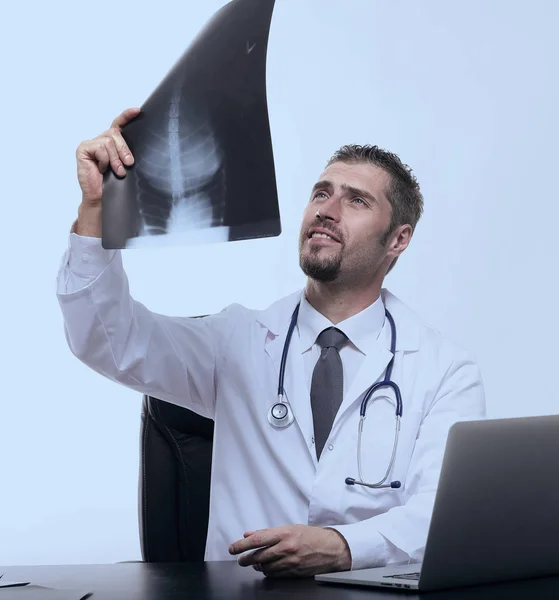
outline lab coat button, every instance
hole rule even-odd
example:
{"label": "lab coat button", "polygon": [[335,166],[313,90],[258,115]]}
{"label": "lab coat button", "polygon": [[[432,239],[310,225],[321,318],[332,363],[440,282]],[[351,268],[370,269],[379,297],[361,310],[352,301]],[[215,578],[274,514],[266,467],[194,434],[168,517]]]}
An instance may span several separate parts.
{"label": "lab coat button", "polygon": [[87,253],[83,253],[81,256],[82,261],[84,262],[88,262],[89,258],[89,255]]}
{"label": "lab coat button", "polygon": [[330,452],[331,451],[335,448],[334,447],[331,443],[328,448],[329,448]]}

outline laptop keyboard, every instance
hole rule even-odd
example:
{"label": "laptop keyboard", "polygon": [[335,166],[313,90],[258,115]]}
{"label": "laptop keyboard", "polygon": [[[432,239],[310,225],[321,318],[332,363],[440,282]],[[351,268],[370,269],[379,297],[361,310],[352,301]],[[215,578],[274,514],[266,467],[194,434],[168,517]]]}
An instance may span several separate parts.
{"label": "laptop keyboard", "polygon": [[419,580],[420,576],[420,572],[413,572],[415,573],[410,573],[395,575],[388,575],[382,576],[385,578],[405,579],[410,580]]}

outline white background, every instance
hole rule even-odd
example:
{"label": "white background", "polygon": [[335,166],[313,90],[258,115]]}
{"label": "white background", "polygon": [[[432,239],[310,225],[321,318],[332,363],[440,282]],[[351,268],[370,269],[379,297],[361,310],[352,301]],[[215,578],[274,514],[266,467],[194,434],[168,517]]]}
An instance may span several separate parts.
{"label": "white background", "polygon": [[[283,227],[279,238],[203,247],[129,250],[124,257],[134,296],[155,311],[183,315],[213,312],[234,301],[259,309],[305,284],[297,262],[297,237],[300,218],[312,184],[335,149],[345,143],[376,143],[398,153],[415,170],[426,198],[425,213],[410,247],[385,284],[446,335],[476,353],[485,380],[489,417],[557,413],[559,395],[556,390],[558,324],[557,257],[556,238],[559,209],[557,186],[558,100],[557,69],[559,4],[554,1],[482,0],[277,0],[271,30],[268,59],[268,96]],[[55,290],[55,276],[79,202],[74,153],[79,142],[101,133],[124,107],[141,105],[208,19],[224,3],[220,0],[143,2],[100,0],[94,3],[21,1],[4,8],[0,34],[2,69],[1,115],[2,221],[2,394],[0,418],[0,565],[110,562],[140,558],[137,518],[140,396],[91,372],[71,355],[66,345]]]}

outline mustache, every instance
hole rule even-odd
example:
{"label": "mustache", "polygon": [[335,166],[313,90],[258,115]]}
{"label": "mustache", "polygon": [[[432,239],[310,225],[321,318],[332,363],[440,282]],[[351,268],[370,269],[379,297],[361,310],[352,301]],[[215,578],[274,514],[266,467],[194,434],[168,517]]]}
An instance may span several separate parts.
{"label": "mustache", "polygon": [[324,219],[320,218],[314,218],[316,219],[312,222],[307,231],[307,237],[309,230],[315,227],[319,227],[326,230],[330,231],[336,239],[340,240],[341,243],[344,243],[344,237],[342,233],[337,229],[328,221]]}

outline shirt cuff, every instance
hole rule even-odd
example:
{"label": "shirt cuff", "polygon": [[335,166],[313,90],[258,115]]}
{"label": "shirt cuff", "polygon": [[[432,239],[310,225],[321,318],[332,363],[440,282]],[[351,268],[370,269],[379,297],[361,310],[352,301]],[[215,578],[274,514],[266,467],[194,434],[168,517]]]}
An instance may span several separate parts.
{"label": "shirt cuff", "polygon": [[67,254],[67,266],[70,271],[77,276],[89,278],[97,276],[110,264],[118,250],[108,250],[103,248],[101,238],[90,237],[77,235],[76,233],[70,233],[69,246]]}
{"label": "shirt cuff", "polygon": [[350,550],[352,563],[351,570],[379,567],[383,567],[390,563],[407,562],[409,558],[406,553],[402,552],[392,544],[379,532],[371,529],[371,523],[365,521],[348,524],[327,526],[330,529],[334,529],[340,533],[345,539]]}

